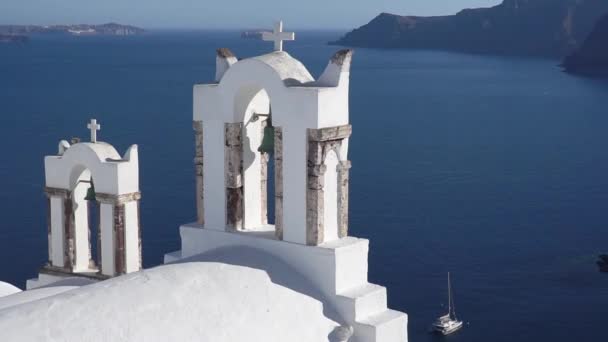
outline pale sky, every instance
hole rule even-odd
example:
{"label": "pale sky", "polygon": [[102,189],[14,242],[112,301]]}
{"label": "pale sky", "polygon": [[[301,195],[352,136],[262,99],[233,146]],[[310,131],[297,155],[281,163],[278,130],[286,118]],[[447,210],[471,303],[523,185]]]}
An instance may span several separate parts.
{"label": "pale sky", "polygon": [[216,1],[204,0],[0,0],[0,24],[61,24],[118,22],[124,24],[130,24],[147,28],[199,28],[224,29],[264,28],[272,25],[273,20],[284,19],[286,28],[315,29],[348,29],[363,25],[381,12],[387,12],[405,15],[433,15],[452,14],[464,8],[489,7],[502,2],[502,0],[268,0],[220,0]]}

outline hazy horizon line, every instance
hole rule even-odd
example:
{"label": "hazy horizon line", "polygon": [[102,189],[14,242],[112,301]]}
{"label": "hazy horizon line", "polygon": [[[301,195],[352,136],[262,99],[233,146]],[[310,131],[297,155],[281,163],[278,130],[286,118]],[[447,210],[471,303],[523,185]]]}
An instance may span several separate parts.
{"label": "hazy horizon line", "polygon": [[[44,27],[51,26],[74,25],[93,25],[116,24],[127,26],[132,26],[148,30],[202,30],[225,31],[261,30],[272,30],[272,27],[246,27],[239,27],[233,28],[210,26],[206,27],[202,26],[174,26],[170,25],[154,26],[140,25],[109,20],[111,21],[93,22],[83,22],[42,24],[40,23],[29,23],[25,24],[21,23],[0,23],[0,26],[39,26]],[[330,31],[351,30],[356,27],[337,26],[331,27],[332,26],[324,27],[299,27],[291,27],[287,30],[314,31]]]}

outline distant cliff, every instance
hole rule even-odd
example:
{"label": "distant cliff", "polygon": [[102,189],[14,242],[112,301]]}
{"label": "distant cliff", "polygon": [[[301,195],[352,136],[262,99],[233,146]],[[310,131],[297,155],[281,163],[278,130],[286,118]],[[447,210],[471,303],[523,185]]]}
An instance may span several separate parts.
{"label": "distant cliff", "polygon": [[97,25],[82,24],[76,25],[56,25],[48,26],[26,25],[0,25],[0,34],[9,35],[26,35],[37,34],[54,33],[76,35],[112,35],[123,36],[140,34],[146,32],[142,29],[137,27],[112,23]]}
{"label": "distant cliff", "polygon": [[382,13],[369,23],[351,32],[332,44],[361,47],[394,48],[441,49],[483,53],[530,55],[564,56],[579,46],[592,29],[594,24],[602,14],[608,12],[608,0],[504,0],[502,4],[489,8],[466,9],[455,15],[430,17],[402,16],[386,13]]}
{"label": "distant cliff", "polygon": [[569,56],[564,60],[563,65],[566,71],[570,72],[597,75],[608,76],[608,13],[598,21],[592,32],[583,44],[581,48]]}
{"label": "distant cliff", "polygon": [[0,33],[0,43],[24,43],[28,41],[28,37],[23,35],[17,35],[11,34],[9,35]]}

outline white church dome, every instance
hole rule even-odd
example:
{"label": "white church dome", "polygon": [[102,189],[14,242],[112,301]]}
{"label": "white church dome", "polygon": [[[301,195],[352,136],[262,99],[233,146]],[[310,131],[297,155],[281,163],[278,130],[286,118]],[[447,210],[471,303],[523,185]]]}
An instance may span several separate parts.
{"label": "white church dome", "polygon": [[332,333],[338,324],[323,315],[323,306],[320,301],[273,282],[265,271],[247,267],[213,262],[189,262],[163,266],[138,272],[67,291],[50,297],[0,310],[0,330],[5,341],[130,341],[203,341],[216,342],[255,341],[330,341]]}
{"label": "white church dome", "polygon": [[298,60],[294,58],[286,52],[282,51],[276,51],[267,54],[251,58],[250,60],[261,62],[272,68],[287,85],[300,85],[312,82],[314,82],[314,78],[303,64]]}
{"label": "white church dome", "polygon": [[103,142],[99,142],[95,143],[81,143],[73,146],[65,152],[65,157],[75,155],[74,158],[78,158],[80,154],[87,153],[80,150],[91,150],[98,157],[100,161],[113,160],[117,160],[122,159],[120,155],[113,146],[107,143]]}

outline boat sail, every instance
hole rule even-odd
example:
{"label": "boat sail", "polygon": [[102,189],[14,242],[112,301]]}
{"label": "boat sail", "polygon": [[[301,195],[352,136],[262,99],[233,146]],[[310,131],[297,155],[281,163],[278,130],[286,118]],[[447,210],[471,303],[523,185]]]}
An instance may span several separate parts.
{"label": "boat sail", "polygon": [[458,320],[456,316],[455,307],[452,293],[450,275],[448,271],[448,292],[449,306],[447,314],[438,318],[433,324],[431,328],[433,332],[438,332],[444,335],[448,335],[458,330],[463,327],[463,322]]}

